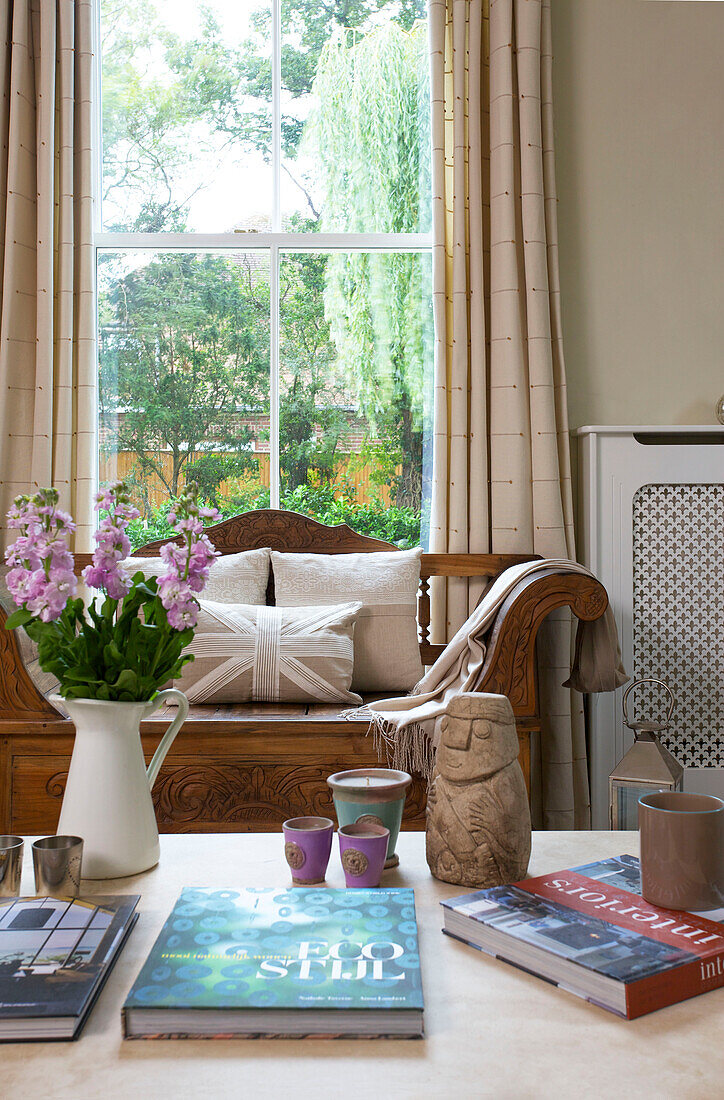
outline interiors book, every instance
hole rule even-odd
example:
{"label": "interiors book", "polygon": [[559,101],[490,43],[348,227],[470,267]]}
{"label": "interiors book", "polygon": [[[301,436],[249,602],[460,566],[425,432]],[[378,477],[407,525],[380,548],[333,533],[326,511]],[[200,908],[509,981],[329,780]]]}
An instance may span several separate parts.
{"label": "interiors book", "polygon": [[412,889],[245,888],[236,890],[184,888],[136,980],[123,1009],[124,1036],[128,1038],[335,1037],[420,1037],[423,1029],[423,1004],[414,898]]}
{"label": "interiors book", "polygon": [[622,1016],[631,1019],[724,985],[724,908],[700,915],[655,907],[641,897],[638,858],[624,855],[443,901],[445,932],[502,960],[507,961]]}
{"label": "interiors book", "polygon": [[139,900],[137,896],[105,896],[83,899],[41,897],[0,899],[0,1041],[71,1039],[77,1037],[137,917],[135,910]]}

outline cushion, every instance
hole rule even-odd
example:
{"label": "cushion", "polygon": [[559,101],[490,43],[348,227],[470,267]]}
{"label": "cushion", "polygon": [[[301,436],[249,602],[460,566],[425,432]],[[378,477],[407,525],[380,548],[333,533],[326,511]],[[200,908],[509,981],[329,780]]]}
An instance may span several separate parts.
{"label": "cushion", "polygon": [[194,654],[195,660],[184,667],[182,677],[173,683],[192,703],[261,701],[276,702],[346,702],[357,704],[362,700],[350,691],[354,657],[353,635],[356,618],[361,608],[359,603],[292,608],[218,603],[202,599],[195,636],[186,651]]}
{"label": "cushion", "polygon": [[[223,603],[265,604],[269,572],[270,548],[262,548],[224,555],[215,560],[210,568],[208,581],[201,595],[206,599]],[[160,557],[132,557],[124,560],[123,565],[131,574],[138,569],[144,571],[146,576],[156,576],[165,571],[166,565]]]}
{"label": "cushion", "polygon": [[363,605],[355,632],[355,656],[352,689],[359,692],[406,691],[414,687],[423,674],[419,648],[417,617],[417,598],[422,550],[414,550],[331,555],[307,553],[283,553],[272,551],[276,606],[292,606],[332,604],[345,600],[359,601]]}

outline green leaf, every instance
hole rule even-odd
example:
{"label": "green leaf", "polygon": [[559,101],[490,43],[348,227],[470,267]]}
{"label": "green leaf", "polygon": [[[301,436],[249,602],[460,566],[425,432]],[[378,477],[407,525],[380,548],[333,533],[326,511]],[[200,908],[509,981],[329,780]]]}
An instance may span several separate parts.
{"label": "green leaf", "polygon": [[124,669],[112,685],[113,689],[118,692],[127,692],[134,696],[137,690],[138,680],[136,673],[129,669]]}
{"label": "green leaf", "polygon": [[104,647],[104,657],[107,663],[111,664],[115,663],[121,665],[126,663],[127,659],[118,647],[115,640],[111,640],[109,644]]}
{"label": "green leaf", "polygon": [[5,628],[9,630],[24,626],[33,619],[32,613],[24,608],[19,608],[7,617]]}
{"label": "green leaf", "polygon": [[64,673],[64,680],[76,682],[98,683],[102,682],[102,677],[99,677],[97,671],[90,666],[76,667],[66,669]]}

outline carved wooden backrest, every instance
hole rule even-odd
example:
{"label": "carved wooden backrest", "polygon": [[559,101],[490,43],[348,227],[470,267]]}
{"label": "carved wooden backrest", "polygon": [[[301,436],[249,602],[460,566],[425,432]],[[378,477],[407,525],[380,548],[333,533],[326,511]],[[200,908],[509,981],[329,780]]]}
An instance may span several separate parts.
{"label": "carved wooden backrest", "polygon": [[[296,512],[274,509],[261,509],[234,516],[208,528],[207,533],[218,551],[224,554],[263,547],[270,547],[277,551],[326,553],[330,554],[392,550],[399,549],[393,544],[359,534],[345,524],[330,526]],[[156,540],[133,552],[137,556],[156,556],[166,540]]]}

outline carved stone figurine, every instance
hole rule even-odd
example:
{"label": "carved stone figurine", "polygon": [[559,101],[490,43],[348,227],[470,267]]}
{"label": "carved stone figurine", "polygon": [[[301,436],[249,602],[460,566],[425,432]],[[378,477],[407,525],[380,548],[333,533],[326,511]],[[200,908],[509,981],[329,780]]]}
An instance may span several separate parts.
{"label": "carved stone figurine", "polygon": [[426,855],[432,874],[440,880],[471,887],[482,888],[505,884],[523,878],[528,866],[531,844],[531,822],[525,782],[518,760],[519,744],[511,704],[505,696],[470,692],[458,694],[451,702],[441,723],[441,736],[427,804]]}

